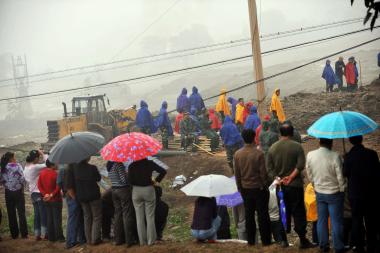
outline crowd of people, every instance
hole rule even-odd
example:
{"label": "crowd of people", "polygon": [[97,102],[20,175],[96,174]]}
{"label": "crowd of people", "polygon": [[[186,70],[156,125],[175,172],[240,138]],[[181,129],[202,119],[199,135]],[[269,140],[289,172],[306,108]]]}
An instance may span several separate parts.
{"label": "crowd of people", "polygon": [[358,90],[358,81],[359,73],[356,61],[354,57],[349,57],[346,65],[343,58],[344,57],[340,57],[335,63],[335,73],[331,65],[331,61],[328,59],[322,73],[322,77],[326,82],[326,92],[333,92],[334,86],[336,83],[338,90],[342,91],[344,87],[343,86],[343,75],[346,81],[347,87],[346,85],[346,90],[352,92]]}
{"label": "crowd of people", "polygon": [[[263,247],[272,244],[273,239],[283,247],[289,247],[287,236],[293,223],[302,249],[318,246],[324,253],[329,250],[329,218],[331,222],[333,248],[339,253],[353,247],[358,252],[376,252],[379,243],[380,227],[372,199],[378,192],[375,186],[380,177],[380,166],[377,153],[362,146],[362,136],[351,137],[352,149],[342,158],[332,150],[332,140],[320,139],[320,148],[305,155],[301,142],[301,136],[285,115],[280,98],[281,90],[276,88],[271,98],[270,113],[261,121],[252,101],[245,102],[243,98],[226,97],[226,90],[222,90],[214,108],[207,109],[197,88],[193,87],[190,97],[184,87],[177,101],[176,109],[178,113],[173,126],[167,112],[168,104],[164,101],[157,117],[153,118],[145,101],[141,101],[135,122],[140,131],[148,135],[161,131],[163,148],[168,148],[169,138],[176,132],[181,135],[181,145],[184,150],[197,148],[198,138],[203,135],[210,139],[212,152],[218,149],[220,136],[226,152],[228,164],[235,177],[237,187],[243,200],[242,204],[233,207],[233,215],[239,238],[253,245],[258,244],[257,225]],[[66,248],[84,244],[96,245],[113,238],[115,245],[153,245],[162,239],[169,208],[161,199],[162,189],[159,184],[166,174],[167,165],[153,157],[129,163],[124,163],[108,161],[106,167],[111,186],[109,190],[102,193],[99,187],[101,176],[97,167],[89,163],[90,157],[78,163],[63,166],[54,164],[40,150],[34,150],[29,153],[24,167],[16,161],[14,152],[6,152],[1,159],[1,183],[4,187],[10,232],[13,239],[28,237],[25,207],[24,188],[27,183],[34,210],[34,236],[37,241],[44,240],[66,242]],[[226,206],[218,206],[215,198],[198,197],[195,202],[193,219],[190,234],[200,242],[213,242],[217,239],[231,239],[229,214]],[[307,237],[307,212],[304,200],[304,174],[308,177],[317,202],[317,219],[313,220],[313,243]],[[65,199],[68,211],[66,239],[62,229],[62,217],[63,199]],[[346,78],[350,69],[349,64],[355,64],[352,58],[344,68]],[[329,70],[323,75],[329,79]],[[282,208],[286,209],[286,218],[283,214]],[[153,171],[157,175],[152,179]],[[345,64],[339,63],[341,69]],[[349,204],[344,206],[345,199]]]}

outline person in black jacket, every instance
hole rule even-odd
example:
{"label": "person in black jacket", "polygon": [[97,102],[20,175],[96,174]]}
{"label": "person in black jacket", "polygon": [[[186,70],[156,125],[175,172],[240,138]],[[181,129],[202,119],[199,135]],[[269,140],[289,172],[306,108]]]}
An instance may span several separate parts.
{"label": "person in black jacket", "polygon": [[[367,245],[367,252],[378,252],[376,248],[379,234],[380,236],[379,226],[378,209],[375,208],[375,203],[379,197],[380,192],[378,185],[380,178],[380,165],[378,156],[376,151],[366,148],[362,144],[363,136],[355,136],[348,139],[353,145],[352,149],[345,155],[343,167],[343,174],[348,180],[348,197],[350,202],[352,215],[352,245],[356,248],[356,252],[364,252],[365,241]],[[364,227],[363,220],[365,224]]]}
{"label": "person in black jacket", "polygon": [[[132,195],[132,200],[136,213],[137,229],[140,245],[150,245],[154,244],[157,238],[155,223],[156,193],[155,192],[154,185],[160,182],[166,174],[166,170],[153,161],[147,159],[144,159],[131,163],[128,168],[128,175],[129,183],[133,186]],[[158,172],[160,174],[152,181],[152,172],[154,171]]]}
{"label": "person in black jacket", "polygon": [[161,196],[162,198],[162,188],[159,186],[155,186],[156,200],[155,219],[155,223],[157,236],[157,240],[162,240],[163,234],[164,229],[166,225],[168,216],[169,208],[168,204],[163,201],[162,202]]}
{"label": "person in black jacket", "polygon": [[217,211],[218,216],[221,217],[221,224],[217,232],[217,239],[231,239],[230,224],[230,217],[226,206],[218,206]]}
{"label": "person in black jacket", "polygon": [[204,242],[206,240],[212,242],[217,239],[217,232],[221,224],[221,218],[217,214],[217,209],[216,200],[214,197],[210,198],[204,197],[198,197],[195,202],[193,218],[191,229],[192,236],[200,242]]}
{"label": "person in black jacket", "polygon": [[76,198],[80,203],[83,210],[84,220],[85,235],[87,243],[95,245],[102,243],[101,237],[102,217],[102,204],[99,186],[98,186],[97,182],[101,181],[101,176],[96,166],[92,165],[88,163],[90,159],[89,157],[88,159],[84,160],[79,163],[74,165],[74,169],[73,171],[75,183]]}
{"label": "person in black jacket", "polygon": [[345,72],[345,64],[343,60],[343,57],[339,57],[338,61],[335,62],[335,74],[338,80],[338,86],[339,90],[342,90],[343,84],[343,76]]}

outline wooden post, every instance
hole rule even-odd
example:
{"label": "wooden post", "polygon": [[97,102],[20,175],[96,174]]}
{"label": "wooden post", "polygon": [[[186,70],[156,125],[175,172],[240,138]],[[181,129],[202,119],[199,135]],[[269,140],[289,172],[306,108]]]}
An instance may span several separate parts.
{"label": "wooden post", "polygon": [[[257,15],[256,0],[248,0],[248,4],[250,23],[251,40],[252,46],[253,60],[254,66],[255,80],[259,80],[263,79],[263,71],[261,53],[258,22],[257,19]],[[258,111],[260,119],[263,120],[264,116],[266,112],[264,100],[265,95],[264,80],[256,84],[257,90]]]}

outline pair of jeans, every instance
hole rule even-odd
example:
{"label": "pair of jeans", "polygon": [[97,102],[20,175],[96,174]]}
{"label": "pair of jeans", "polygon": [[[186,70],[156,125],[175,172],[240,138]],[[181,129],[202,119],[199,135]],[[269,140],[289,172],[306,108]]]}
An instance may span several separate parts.
{"label": "pair of jeans", "polygon": [[125,186],[127,187],[112,189],[112,198],[115,211],[114,218],[114,223],[119,225],[116,225],[114,231],[115,241],[118,245],[125,241],[128,245],[134,244],[137,240],[137,230],[135,210],[134,209],[132,199],[132,186]]}
{"label": "pair of jeans", "polygon": [[48,240],[52,242],[60,240],[64,240],[64,238],[62,228],[62,204],[61,200],[56,202],[44,202],[47,216],[47,222]]}
{"label": "pair of jeans", "polygon": [[212,222],[211,228],[206,230],[196,230],[192,229],[191,232],[192,236],[196,239],[201,240],[216,240],[217,238],[217,232],[221,224],[221,219],[218,215]]}
{"label": "pair of jeans", "polygon": [[79,243],[83,245],[86,241],[84,233],[84,228],[83,213],[79,203],[74,199],[70,198],[72,197],[67,196],[66,199],[67,206],[68,212],[67,226],[66,243],[66,247],[69,248],[74,246]]}
{"label": "pair of jeans", "polygon": [[[303,187],[299,187],[285,186],[283,184],[282,188],[286,210],[287,214],[289,212],[293,218],[294,224],[294,229],[301,241],[306,239],[306,230],[307,224],[306,217],[306,213],[304,201],[304,192]],[[289,221],[291,217],[287,217],[287,221]]]}
{"label": "pair of jeans", "polygon": [[38,237],[47,235],[47,221],[45,205],[44,206],[42,194],[38,192],[34,192],[31,194],[31,198],[34,210],[34,235]]}
{"label": "pair of jeans", "polygon": [[137,186],[133,186],[132,198],[134,207],[136,212],[137,228],[140,245],[147,245],[145,244],[151,245],[155,242],[157,237],[155,223],[155,219],[156,197],[155,190],[153,186],[147,186],[143,187]]}
{"label": "pair of jeans", "polygon": [[[5,197],[6,205],[8,216],[9,227],[11,234],[12,238],[15,239],[19,236],[20,232],[22,237],[27,237],[28,233],[27,227],[27,223],[25,213],[25,201],[24,192],[23,188],[16,191],[5,190]],[[17,215],[19,220],[17,222]]]}
{"label": "pair of jeans", "polygon": [[95,244],[101,242],[101,238],[102,216],[102,203],[101,199],[97,199],[89,202],[82,202],[80,203],[83,211],[85,235],[87,243]]}
{"label": "pair of jeans", "polygon": [[244,202],[246,223],[247,238],[248,244],[255,245],[256,230],[255,213],[256,211],[258,216],[259,229],[261,240],[263,245],[269,245],[271,242],[271,227],[269,213],[268,209],[269,197],[269,192],[268,188],[264,187],[265,188],[245,189],[246,188],[241,189],[241,194]]}
{"label": "pair of jeans", "polygon": [[340,192],[332,194],[324,194],[316,192],[317,207],[318,217],[317,229],[319,242],[319,248],[324,249],[329,248],[329,236],[328,219],[330,215],[332,230],[332,239],[334,248],[336,252],[341,252],[344,250],[343,235],[344,237],[343,229],[343,225],[344,219],[343,215],[344,199],[344,193]]}

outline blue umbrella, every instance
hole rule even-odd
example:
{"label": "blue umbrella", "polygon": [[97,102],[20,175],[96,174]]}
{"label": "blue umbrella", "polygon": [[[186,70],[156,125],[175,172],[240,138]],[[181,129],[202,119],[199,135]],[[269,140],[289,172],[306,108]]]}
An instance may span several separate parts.
{"label": "blue umbrella", "polygon": [[277,194],[278,194],[280,207],[280,215],[283,226],[286,231],[287,228],[287,221],[286,208],[284,199],[284,195],[281,186],[280,187],[280,188]]}
{"label": "blue umbrella", "polygon": [[316,121],[307,131],[309,135],[318,138],[334,139],[341,138],[348,138],[353,136],[364,135],[376,130],[378,128],[378,124],[368,117],[360,113],[351,111],[340,111],[325,115]]}

